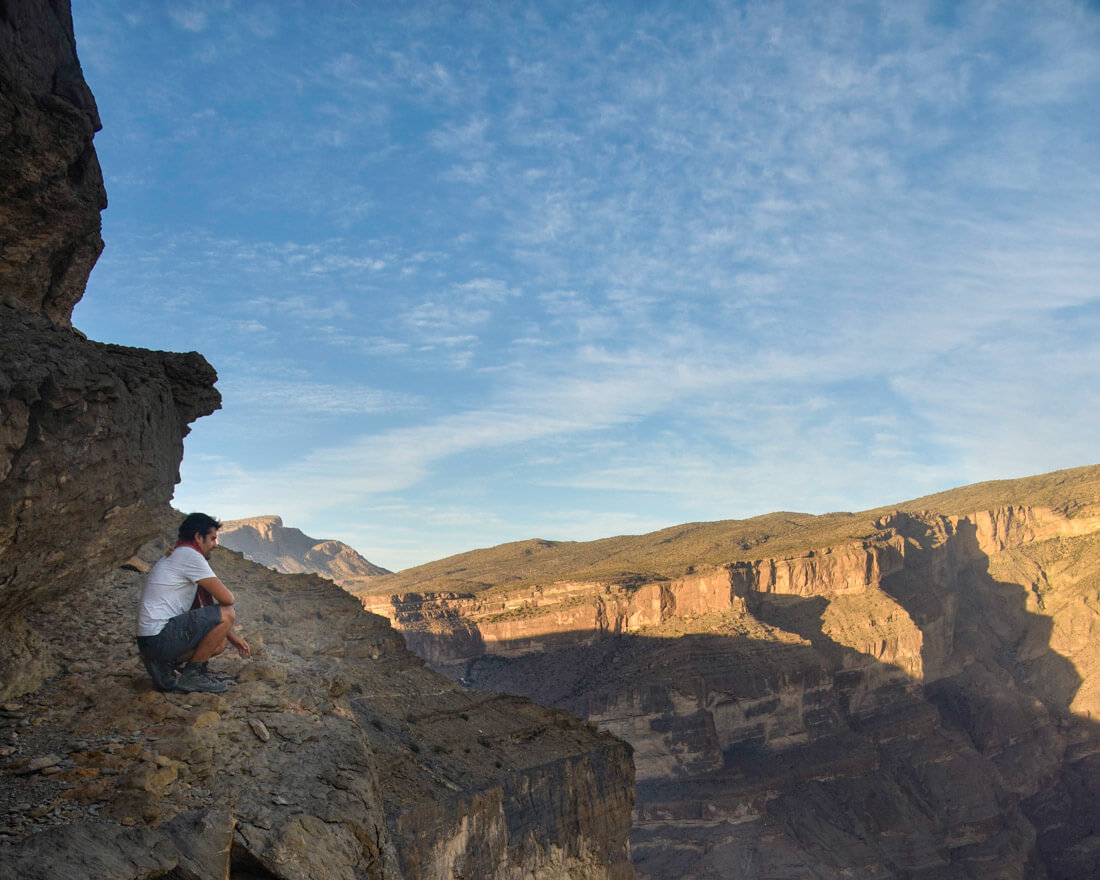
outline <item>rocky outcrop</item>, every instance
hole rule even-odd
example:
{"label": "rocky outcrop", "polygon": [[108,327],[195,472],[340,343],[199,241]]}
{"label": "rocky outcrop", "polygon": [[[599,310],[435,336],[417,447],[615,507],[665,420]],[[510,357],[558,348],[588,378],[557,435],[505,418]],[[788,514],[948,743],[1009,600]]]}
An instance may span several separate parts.
{"label": "rocky outcrop", "polygon": [[373,564],[348,545],[336,540],[319,540],[308,536],[296,528],[286,527],[279,516],[267,515],[225,522],[219,533],[219,542],[229,549],[242,553],[246,558],[283,573],[295,573],[308,572],[318,574],[342,585],[364,584],[368,578],[391,573],[385,569]]}
{"label": "rocky outcrop", "polygon": [[42,688],[0,708],[0,878],[166,877],[387,878],[450,880],[454,877],[630,880],[632,876],[628,843],[633,795],[630,747],[561,711],[545,709],[518,697],[470,692],[424,667],[383,618],[366,613],[348,593],[315,575],[281,575],[220,549],[211,563],[236,596],[242,630],[254,650],[249,661],[223,655],[210,665],[235,683],[225,695],[156,693],[139,662],[132,638],[132,611],[142,579],[134,570],[119,570],[78,595],[37,607],[28,616],[60,670]]}
{"label": "rocky outcrop", "polygon": [[[1013,504],[966,514],[916,509],[872,512],[843,528],[861,537],[792,552],[693,567],[688,573],[643,581],[565,579],[532,584],[520,561],[514,567],[515,589],[499,583],[479,592],[433,591],[415,570],[384,579],[416,583],[417,592],[362,596],[367,607],[388,615],[431,665],[480,689],[517,693],[576,712],[630,742],[635,748],[637,795],[632,845],[639,877],[968,876],[1087,878],[1100,872],[1096,833],[1100,812],[1100,592],[1100,526],[1091,471],[1063,482],[1057,506]],[[472,581],[500,565],[495,558],[483,570],[469,553],[462,560],[463,576]],[[767,549],[766,539],[742,551]]]}
{"label": "rocky outcrop", "polygon": [[106,207],[106,196],[92,138],[101,125],[95,101],[83,78],[76,54],[69,3],[8,0],[0,11],[0,205],[0,299],[18,303],[31,312],[43,315],[56,324],[69,325],[73,307],[82,296],[88,276],[103,247],[100,231],[100,211]]}
{"label": "rocky outcrop", "polygon": [[158,534],[176,481],[188,423],[214,410],[219,404],[214,371],[200,355],[152,352],[90,342],[40,316],[0,304],[0,343],[5,353],[0,382],[0,543],[5,549],[0,561],[1,618],[26,608],[31,603],[65,591],[127,559],[142,542]]}
{"label": "rocky outcrop", "polygon": [[189,423],[220,406],[213,369],[200,355],[151,352],[90,342],[68,325],[100,249],[99,212],[106,204],[92,137],[99,124],[94,101],[80,74],[68,3],[15,0],[0,11],[0,289],[0,525],[0,698],[32,686],[50,667],[20,616],[30,605],[69,591],[125,560],[144,541],[158,534],[167,514]]}
{"label": "rocky outcrop", "polygon": [[[439,669],[458,673],[472,660],[485,655],[519,656],[570,643],[584,645],[606,636],[638,632],[679,619],[688,619],[707,614],[743,613],[762,596],[860,595],[903,566],[901,538],[889,533],[878,539],[814,551],[798,557],[740,562],[663,581],[625,585],[613,582],[564,582],[486,594],[416,593],[390,595],[361,594],[366,609],[390,617],[405,633],[411,647]],[[920,647],[910,659],[912,673],[920,675]]]}

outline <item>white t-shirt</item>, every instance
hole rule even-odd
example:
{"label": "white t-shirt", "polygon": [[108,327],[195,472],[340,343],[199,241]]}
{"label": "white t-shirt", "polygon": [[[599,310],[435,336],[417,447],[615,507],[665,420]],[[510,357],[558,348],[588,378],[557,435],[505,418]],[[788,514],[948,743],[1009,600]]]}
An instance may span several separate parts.
{"label": "white t-shirt", "polygon": [[176,548],[167,556],[159,560],[148,572],[138,608],[137,621],[137,636],[152,636],[160,633],[167,621],[189,610],[196,594],[198,581],[216,576],[205,558],[191,547],[182,546]]}

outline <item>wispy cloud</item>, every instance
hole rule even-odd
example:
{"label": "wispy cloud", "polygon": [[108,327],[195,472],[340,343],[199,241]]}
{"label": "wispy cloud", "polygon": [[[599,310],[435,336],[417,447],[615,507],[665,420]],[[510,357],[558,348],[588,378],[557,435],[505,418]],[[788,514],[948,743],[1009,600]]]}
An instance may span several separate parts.
{"label": "wispy cloud", "polygon": [[457,365],[466,366],[472,358],[472,349],[477,347],[481,341],[476,332],[479,328],[493,320],[499,309],[506,301],[520,296],[520,291],[510,287],[500,279],[479,278],[468,281],[455,283],[411,307],[401,314],[400,321],[411,334],[426,346],[439,346],[462,351],[458,361],[452,361]]}
{"label": "wispy cloud", "polygon": [[[577,524],[577,537],[598,537],[590,530],[761,512],[771,507],[861,507],[968,481],[1081,463],[1099,426],[1095,334],[1100,266],[1100,14],[1075,0],[823,4],[594,4],[572,7],[411,3],[363,15],[354,5],[253,14],[236,4],[188,5],[127,25],[130,8],[104,0],[85,64],[103,78],[101,156],[113,190],[105,219],[108,247],[77,321],[131,344],[203,349],[216,362],[232,405],[190,436],[183,491],[334,524],[384,506],[394,511],[391,532],[370,531],[382,543],[412,554],[414,511],[423,510],[438,548],[482,529],[501,539]],[[265,410],[281,397],[278,451],[254,456]],[[151,44],[160,63],[135,71]]]}
{"label": "wispy cloud", "polygon": [[489,150],[487,139],[488,120],[483,117],[476,117],[460,122],[451,122],[429,133],[429,140],[433,147],[442,152],[451,153],[470,159],[482,158]]}
{"label": "wispy cloud", "polygon": [[473,184],[484,183],[489,173],[487,164],[483,162],[474,162],[468,165],[455,165],[440,174],[440,178],[445,181]]}
{"label": "wispy cloud", "polygon": [[277,10],[267,5],[241,11],[241,19],[249,31],[255,36],[265,40],[273,38],[280,32],[280,20]]}
{"label": "wispy cloud", "polygon": [[282,411],[293,414],[295,420],[323,415],[390,413],[424,405],[416,396],[352,384],[327,384],[316,382],[296,381],[283,378],[263,378],[249,377],[246,382],[236,378],[221,382],[219,386],[227,400],[244,411],[255,411],[268,414]]}
{"label": "wispy cloud", "polygon": [[185,30],[197,33],[205,30],[208,23],[207,12],[195,6],[173,7],[168,11],[168,15],[177,26]]}

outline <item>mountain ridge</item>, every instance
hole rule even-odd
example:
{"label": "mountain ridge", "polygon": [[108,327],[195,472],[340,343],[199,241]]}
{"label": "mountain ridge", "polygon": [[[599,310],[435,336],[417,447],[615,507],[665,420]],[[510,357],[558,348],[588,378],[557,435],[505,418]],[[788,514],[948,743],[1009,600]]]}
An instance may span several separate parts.
{"label": "mountain ridge", "polygon": [[317,539],[304,534],[300,529],[286,526],[279,515],[262,515],[224,522],[219,532],[219,542],[229,549],[243,554],[247,559],[286,574],[307,573],[318,574],[342,585],[361,584],[367,579],[392,573],[369,561],[348,544],[332,539]]}
{"label": "mountain ridge", "polygon": [[465,552],[380,577],[355,588],[358,595],[379,595],[417,590],[479,592],[497,587],[535,586],[563,579],[605,579],[616,583],[640,579],[666,579],[683,575],[689,567],[746,561],[763,556],[782,556],[873,535],[876,521],[895,512],[918,513],[931,507],[946,515],[961,515],[982,509],[1011,506],[1042,506],[1056,508],[1061,504],[1057,492],[1072,483],[1079,498],[1065,513],[1067,520],[1100,512],[1100,463],[1022,478],[980,482],[863,511],[814,514],[780,511],[740,520],[701,521],[675,525],[641,535],[623,535],[587,541],[556,541],[533,538]]}

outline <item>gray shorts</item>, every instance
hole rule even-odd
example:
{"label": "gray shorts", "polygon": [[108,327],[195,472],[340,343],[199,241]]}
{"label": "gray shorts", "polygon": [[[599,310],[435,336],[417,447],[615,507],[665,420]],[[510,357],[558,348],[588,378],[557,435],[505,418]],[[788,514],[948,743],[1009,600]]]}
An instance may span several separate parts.
{"label": "gray shorts", "polygon": [[152,636],[138,636],[137,641],[140,653],[148,660],[159,662],[170,662],[194,649],[209,632],[221,623],[221,610],[219,605],[210,605],[205,607],[188,611],[169,620],[159,634]]}

